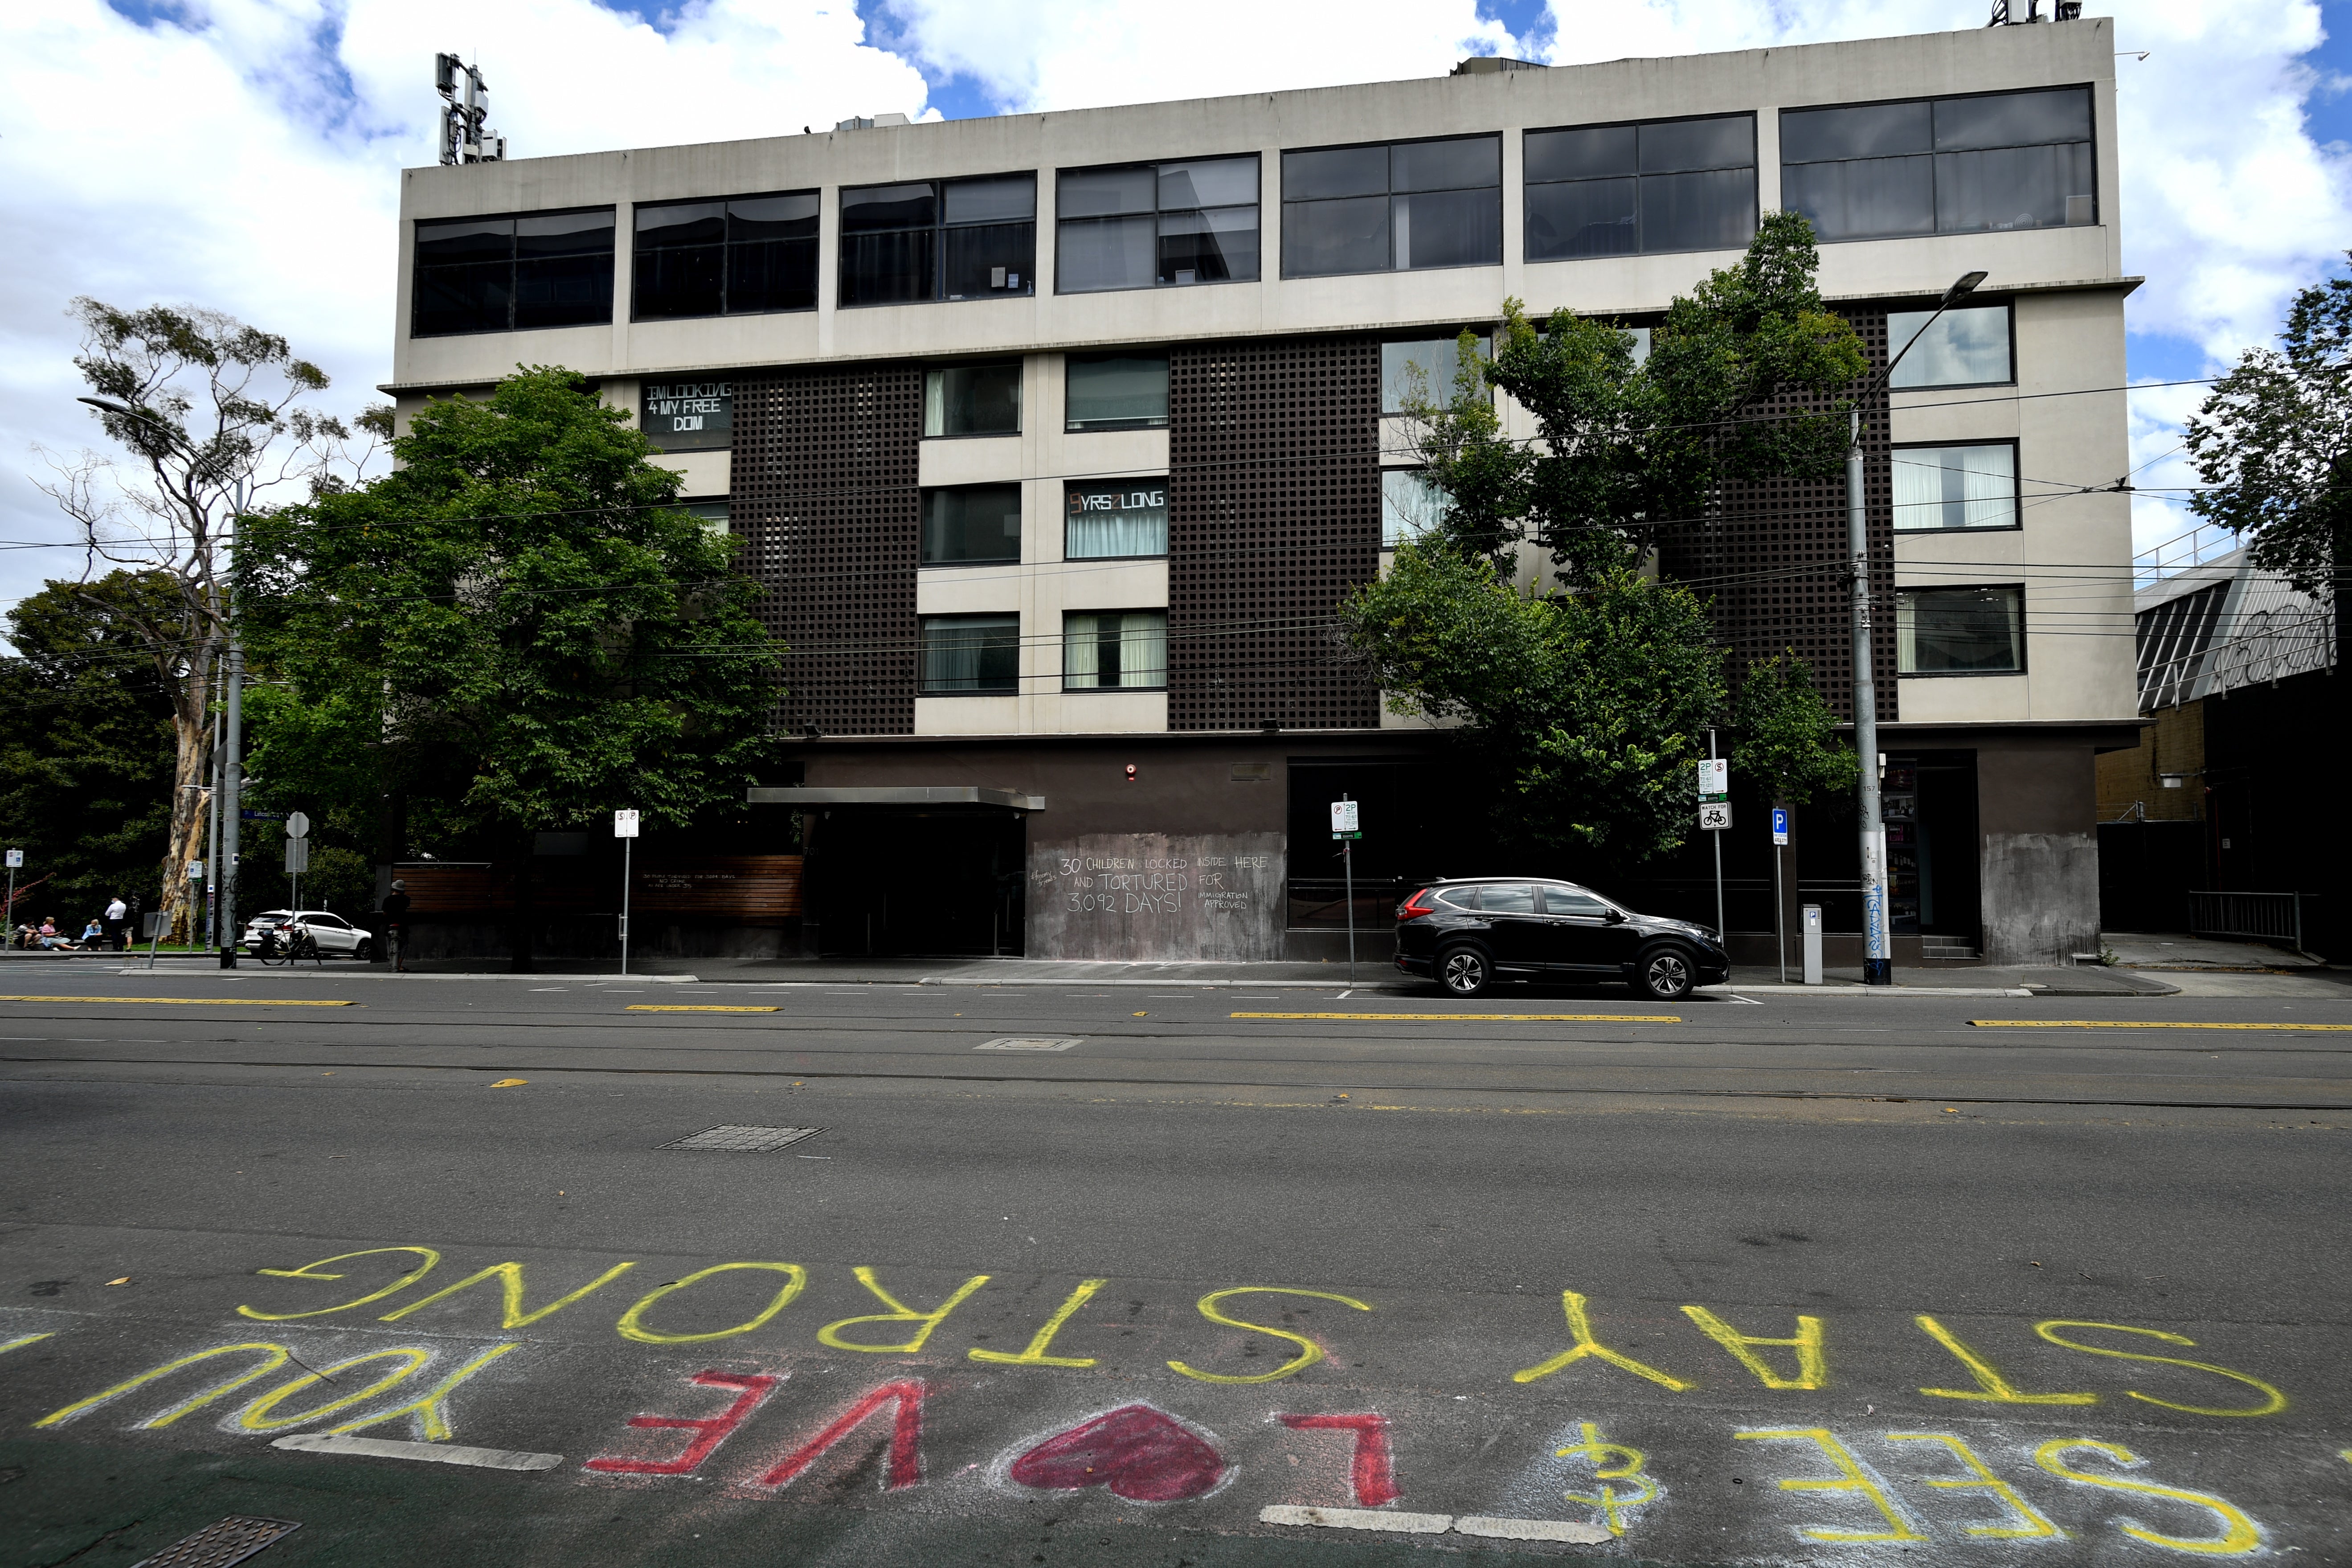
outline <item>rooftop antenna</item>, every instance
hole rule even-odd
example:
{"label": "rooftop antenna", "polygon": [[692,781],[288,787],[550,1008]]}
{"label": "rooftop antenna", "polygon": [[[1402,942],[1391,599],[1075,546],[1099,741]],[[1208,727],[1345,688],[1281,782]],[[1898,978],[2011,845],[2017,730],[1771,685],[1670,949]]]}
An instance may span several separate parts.
{"label": "rooftop antenna", "polygon": [[442,164],[450,165],[501,161],[505,153],[505,138],[485,127],[488,114],[488,87],[477,66],[464,65],[454,52],[436,54],[436,88],[446,103],[441,114],[438,159]]}

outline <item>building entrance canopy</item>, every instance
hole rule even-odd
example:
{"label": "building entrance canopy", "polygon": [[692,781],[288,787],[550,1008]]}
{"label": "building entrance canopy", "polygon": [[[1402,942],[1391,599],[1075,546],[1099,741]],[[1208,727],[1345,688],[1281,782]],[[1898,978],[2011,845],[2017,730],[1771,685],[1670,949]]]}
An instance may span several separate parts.
{"label": "building entrance canopy", "polygon": [[856,805],[978,805],[1042,812],[1047,806],[1044,796],[1005,790],[967,785],[931,786],[802,786],[751,787],[747,792],[747,804],[814,807]]}

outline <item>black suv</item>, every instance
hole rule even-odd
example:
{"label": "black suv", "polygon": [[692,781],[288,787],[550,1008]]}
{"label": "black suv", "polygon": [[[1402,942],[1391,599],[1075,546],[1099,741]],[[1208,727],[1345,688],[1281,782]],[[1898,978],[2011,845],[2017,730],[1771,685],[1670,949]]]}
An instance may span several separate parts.
{"label": "black suv", "polygon": [[1435,980],[1450,995],[1478,996],[1496,979],[1622,980],[1656,1001],[1679,1000],[1696,984],[1724,983],[1728,977],[1728,957],[1715,931],[1694,923],[1633,913],[1578,885],[1553,879],[1485,878],[1434,882],[1416,891],[1397,908],[1397,966],[1406,973]]}

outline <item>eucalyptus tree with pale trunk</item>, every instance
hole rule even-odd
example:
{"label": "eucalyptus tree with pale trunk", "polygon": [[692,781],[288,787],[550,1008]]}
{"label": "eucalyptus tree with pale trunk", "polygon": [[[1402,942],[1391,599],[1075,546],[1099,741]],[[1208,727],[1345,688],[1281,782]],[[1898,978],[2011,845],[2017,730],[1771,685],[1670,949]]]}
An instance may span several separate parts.
{"label": "eucalyptus tree with pale trunk", "polygon": [[[175,751],[171,830],[162,872],[173,940],[187,940],[193,901],[186,874],[201,847],[215,749],[214,689],[232,635],[231,559],[236,515],[267,504],[341,488],[362,471],[392,426],[389,407],[371,408],[351,425],[301,405],[330,386],[325,373],[292,353],[287,340],[206,309],[153,306],[129,311],[82,297],[69,312],[83,327],[82,352],[74,359],[100,426],[126,456],[84,451],[70,459],[44,452],[55,478],[38,483],[79,529],[92,603],[131,634],[171,697]],[[131,608],[96,595],[95,583],[113,568],[128,568],[172,588]]]}

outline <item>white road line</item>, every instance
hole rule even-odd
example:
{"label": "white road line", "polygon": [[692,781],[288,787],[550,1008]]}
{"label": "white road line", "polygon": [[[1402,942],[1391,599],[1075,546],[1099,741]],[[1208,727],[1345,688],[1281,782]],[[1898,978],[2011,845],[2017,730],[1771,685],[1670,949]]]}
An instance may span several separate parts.
{"label": "white road line", "polygon": [[1443,1533],[1454,1521],[1450,1515],[1385,1511],[1363,1509],[1271,1505],[1262,1508],[1258,1517],[1261,1523],[1383,1531],[1411,1533]]}
{"label": "white road line", "polygon": [[457,1445],[325,1435],[294,1435],[273,1440],[272,1447],[289,1450],[374,1457],[519,1471],[550,1470],[563,1462],[562,1455],[506,1450]]}
{"label": "white road line", "polygon": [[1608,1543],[1614,1538],[1606,1527],[1568,1521],[1465,1515],[1453,1522],[1457,1533],[1481,1537],[1593,1544]]}

